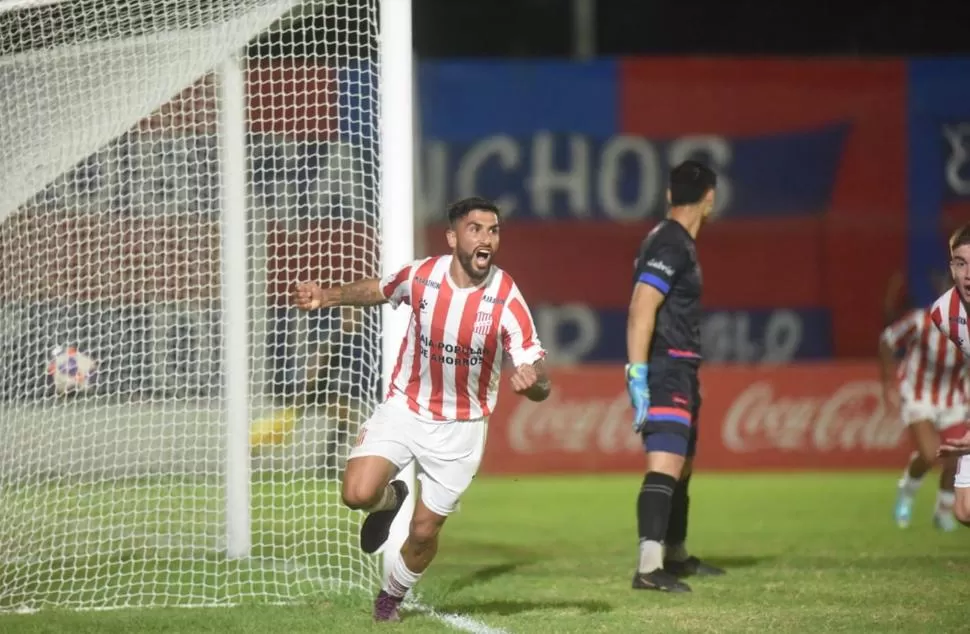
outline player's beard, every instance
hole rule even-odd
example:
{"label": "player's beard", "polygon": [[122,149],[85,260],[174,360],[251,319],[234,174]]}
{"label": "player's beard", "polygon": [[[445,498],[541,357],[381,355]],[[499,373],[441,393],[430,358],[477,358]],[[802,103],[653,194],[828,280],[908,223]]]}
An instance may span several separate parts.
{"label": "player's beard", "polygon": [[477,284],[484,280],[490,270],[492,261],[494,254],[488,259],[488,266],[483,269],[477,268],[473,260],[475,251],[465,252],[459,250],[456,254],[460,265],[472,281]]}

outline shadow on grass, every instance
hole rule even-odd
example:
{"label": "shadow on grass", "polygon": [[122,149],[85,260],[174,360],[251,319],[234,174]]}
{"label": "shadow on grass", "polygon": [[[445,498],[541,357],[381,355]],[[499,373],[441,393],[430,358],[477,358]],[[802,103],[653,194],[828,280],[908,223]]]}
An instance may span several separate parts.
{"label": "shadow on grass", "polygon": [[487,566],[479,569],[469,574],[461,576],[452,583],[449,588],[449,593],[454,593],[477,585],[486,583],[504,575],[515,572],[519,568],[530,564],[534,562],[530,560],[519,561]]}
{"label": "shadow on grass", "polygon": [[706,563],[724,569],[728,574],[733,569],[754,567],[771,561],[777,558],[773,555],[759,556],[745,556],[741,555],[737,556],[720,556],[717,555],[709,557],[701,556],[701,560]]}
{"label": "shadow on grass", "polygon": [[437,607],[442,612],[446,612],[467,615],[497,615],[504,616],[536,611],[549,611],[578,610],[586,614],[605,613],[612,610],[612,606],[606,602],[593,600],[567,601],[523,601],[501,600],[490,600],[488,601],[453,603],[449,602]]}

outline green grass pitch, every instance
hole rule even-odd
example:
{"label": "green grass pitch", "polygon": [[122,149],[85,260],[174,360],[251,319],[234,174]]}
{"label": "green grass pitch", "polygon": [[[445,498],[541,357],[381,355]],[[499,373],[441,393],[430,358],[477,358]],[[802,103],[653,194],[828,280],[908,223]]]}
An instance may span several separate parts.
{"label": "green grass pitch", "polygon": [[[964,632],[970,630],[970,532],[966,529],[946,535],[935,531],[930,523],[935,486],[929,477],[920,495],[912,527],[902,532],[890,520],[897,473],[724,475],[698,473],[692,484],[690,547],[697,554],[728,567],[728,577],[692,580],[692,595],[666,595],[629,589],[636,553],[634,507],[640,478],[634,474],[625,476],[478,478],[444,531],[438,558],[418,587],[420,601],[440,612],[461,614],[496,630],[519,633],[662,632],[732,633],[737,632]],[[83,613],[47,610],[31,615],[0,614],[0,632],[11,634],[51,632],[146,633],[234,632],[252,634],[342,632],[455,632],[432,616],[407,612],[402,624],[372,624],[370,617],[370,596],[310,594],[297,605],[283,607],[264,605],[207,609],[129,609]],[[174,582],[191,583],[192,570]]]}

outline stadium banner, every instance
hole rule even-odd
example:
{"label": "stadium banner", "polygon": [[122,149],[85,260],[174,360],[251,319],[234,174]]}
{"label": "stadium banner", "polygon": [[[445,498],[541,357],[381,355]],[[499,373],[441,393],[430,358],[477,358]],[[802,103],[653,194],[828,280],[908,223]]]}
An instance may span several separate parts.
{"label": "stadium banner", "polygon": [[[883,405],[876,363],[824,362],[775,365],[708,366],[701,370],[703,403],[698,423],[699,441],[695,468],[705,471],[787,470],[901,468],[910,452],[906,432],[897,415]],[[643,472],[645,462],[640,437],[631,430],[632,412],[626,392],[622,365],[590,365],[568,369],[552,369],[553,394],[545,401],[537,404],[515,395],[505,384],[496,410],[490,420],[488,443],[482,469],[485,474],[509,474]]]}
{"label": "stadium banner", "polygon": [[966,81],[970,73],[970,60],[966,59],[932,60],[915,60],[908,63],[908,89],[907,118],[909,155],[908,170],[908,206],[909,229],[907,237],[909,259],[908,286],[915,300],[925,306],[939,295],[931,283],[931,272],[945,270],[945,245],[948,234],[970,217],[970,84]]}
{"label": "stadium banner", "polygon": [[[821,360],[831,358],[831,347],[828,311],[817,309],[768,309],[740,311],[708,309],[703,316],[701,327],[703,356],[708,362],[783,363],[795,360]],[[536,327],[551,364],[558,365],[625,361],[627,309],[595,309],[586,304],[575,302],[561,305],[541,304],[531,306]]]}
{"label": "stadium banner", "polygon": [[[497,200],[509,217],[500,259],[532,304],[583,304],[597,311],[622,309],[628,304],[633,258],[644,235],[663,213],[665,181],[670,166],[690,157],[708,161],[720,175],[716,218],[704,231],[697,245],[705,277],[705,305],[719,311],[792,310],[818,321],[805,327],[827,341],[824,352],[836,357],[869,356],[883,324],[882,305],[891,274],[905,267],[906,223],[906,63],[902,60],[637,59],[599,60],[592,63],[439,61],[422,63],[419,72],[421,107],[420,192],[426,212],[423,248],[429,254],[444,249],[442,211],[450,200],[477,193]],[[800,348],[794,359],[814,359],[819,348]],[[469,94],[497,97],[469,99]]]}

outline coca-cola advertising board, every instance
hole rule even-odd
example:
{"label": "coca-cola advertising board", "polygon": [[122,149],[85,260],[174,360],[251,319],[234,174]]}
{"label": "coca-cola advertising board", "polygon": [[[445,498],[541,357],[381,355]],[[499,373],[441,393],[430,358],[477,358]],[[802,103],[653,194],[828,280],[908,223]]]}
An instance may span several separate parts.
{"label": "coca-cola advertising board", "polygon": [[[785,470],[894,468],[903,465],[910,451],[906,434],[897,414],[884,406],[876,363],[842,363],[828,362],[791,365],[709,366],[701,371],[703,403],[698,422],[699,435],[696,467],[703,470]],[[632,431],[632,414],[620,365],[605,365],[552,370],[553,393],[545,402],[535,403],[516,396],[504,383],[497,409],[492,417],[483,471],[491,474],[643,471],[644,459],[640,437]]]}

